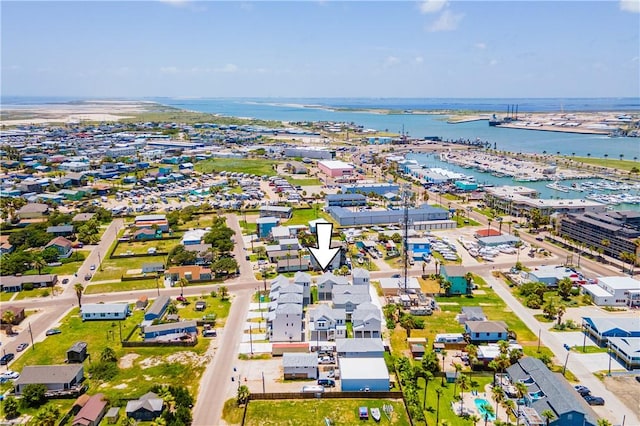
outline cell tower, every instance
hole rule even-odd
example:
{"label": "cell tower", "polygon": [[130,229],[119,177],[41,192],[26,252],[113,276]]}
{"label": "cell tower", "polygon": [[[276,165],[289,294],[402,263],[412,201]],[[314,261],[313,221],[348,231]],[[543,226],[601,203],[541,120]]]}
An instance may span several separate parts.
{"label": "cell tower", "polygon": [[407,293],[408,287],[408,266],[409,262],[408,253],[408,232],[410,223],[409,220],[409,207],[411,195],[410,184],[403,184],[401,190],[401,197],[403,209],[403,222],[402,220],[403,230],[403,285],[405,294]]}

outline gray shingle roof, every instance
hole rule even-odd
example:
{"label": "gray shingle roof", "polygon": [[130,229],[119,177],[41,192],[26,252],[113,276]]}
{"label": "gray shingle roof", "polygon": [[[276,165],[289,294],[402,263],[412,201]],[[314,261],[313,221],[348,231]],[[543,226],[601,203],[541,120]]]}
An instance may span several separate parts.
{"label": "gray shingle roof", "polygon": [[139,410],[140,409],[144,409],[149,411],[158,412],[162,411],[164,402],[158,395],[152,392],[148,392],[147,394],[143,395],[140,399],[136,400],[128,401],[126,407],[126,413],[131,413]]}
{"label": "gray shingle roof", "polygon": [[15,382],[16,385],[36,384],[49,384],[70,383],[83,369],[82,364],[72,364],[68,365],[45,365],[25,366],[22,371],[19,378]]}
{"label": "gray shingle roof", "polygon": [[336,352],[340,353],[351,352],[384,352],[384,345],[381,339],[367,338],[348,338],[346,339],[336,339]]}
{"label": "gray shingle roof", "polygon": [[196,328],[196,321],[179,321],[181,322],[166,323],[164,324],[152,325],[144,327],[144,333],[150,333],[170,330],[174,330],[179,333],[181,329],[182,330],[189,328]]}
{"label": "gray shingle roof", "polygon": [[283,353],[283,368],[292,367],[317,367],[318,363],[318,359],[316,354],[292,353]]}
{"label": "gray shingle roof", "polygon": [[147,314],[152,314],[159,315],[162,313],[166,306],[169,302],[169,296],[163,295],[154,300],[154,301],[151,307],[148,309]]}

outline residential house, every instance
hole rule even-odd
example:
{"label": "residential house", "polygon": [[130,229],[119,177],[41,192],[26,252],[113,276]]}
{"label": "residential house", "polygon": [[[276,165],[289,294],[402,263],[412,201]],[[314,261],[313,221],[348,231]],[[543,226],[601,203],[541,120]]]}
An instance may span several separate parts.
{"label": "residential house", "polygon": [[280,219],[275,217],[269,216],[261,217],[256,219],[257,228],[257,232],[258,238],[268,238],[271,232],[274,228],[278,226]]}
{"label": "residential house", "polygon": [[383,341],[379,338],[370,339],[350,338],[336,339],[336,353],[339,358],[383,358],[385,350]]}
{"label": "residential house", "polygon": [[83,320],[124,320],[129,314],[129,305],[126,303],[117,303],[103,304],[97,303],[95,304],[83,304],[81,308],[81,316]]}
{"label": "residential house", "polygon": [[71,364],[69,365],[31,365],[23,367],[19,378],[14,381],[14,389],[16,394],[20,395],[26,385],[33,384],[44,384],[48,391],[71,390],[77,387],[84,379],[84,372],[82,364]]}
{"label": "residential house", "polygon": [[482,307],[476,306],[466,306],[461,308],[461,313],[457,315],[457,319],[460,324],[464,324],[468,321],[486,321],[487,318],[483,311]]}
{"label": "residential house", "polygon": [[190,230],[185,232],[181,240],[181,244],[185,246],[194,245],[199,245],[204,237],[209,231],[202,229],[196,229]]}
{"label": "residential house", "polygon": [[134,309],[141,310],[145,310],[148,305],[148,297],[144,295],[143,294],[136,302],[136,308]]}
{"label": "residential house", "polygon": [[312,303],[311,298],[311,276],[304,272],[298,271],[294,276],[293,282],[297,285],[301,285],[303,289],[303,305],[305,306]]}
{"label": "residential house", "polygon": [[409,237],[407,240],[407,246],[408,252],[412,253],[413,259],[423,259],[426,254],[427,256],[431,253],[430,246],[430,242],[427,238]]}
{"label": "residential house", "polygon": [[614,357],[629,370],[635,370],[640,369],[640,337],[609,337],[608,340],[610,349]]}
{"label": "residential house", "polygon": [[[270,233],[271,239],[275,241],[279,241],[285,239],[291,238],[297,236],[297,234],[293,234],[288,226],[276,226],[270,229]],[[258,218],[261,219],[268,219],[266,218]]]}
{"label": "residential house", "polygon": [[16,292],[21,291],[24,284],[32,284],[34,288],[47,287],[52,287],[56,285],[58,281],[58,276],[55,274],[46,274],[42,275],[34,275],[12,276],[3,276],[0,285],[1,291],[10,292]]}
{"label": "residential house", "polygon": [[303,341],[302,328],[302,320],[303,306],[298,304],[284,303],[278,305],[274,311],[268,313],[267,321],[269,332],[269,337],[271,342],[298,342]]}
{"label": "residential house", "polygon": [[197,328],[196,321],[181,321],[177,322],[144,326],[143,329],[144,337],[145,341],[166,341],[182,339],[187,335],[193,338],[197,335]]}
{"label": "residential house", "polygon": [[141,241],[148,240],[157,239],[162,237],[162,231],[159,229],[156,230],[151,228],[141,228],[136,230],[131,234],[131,238],[136,241]]}
{"label": "residential house", "polygon": [[142,272],[143,274],[152,273],[162,273],[164,270],[164,264],[161,262],[150,262],[146,263],[142,263]]}
{"label": "residential house", "polygon": [[105,420],[106,419],[108,424],[116,424],[118,421],[119,417],[119,413],[120,407],[112,407],[110,408],[109,408],[105,416]]}
{"label": "residential house", "polygon": [[100,423],[106,412],[107,406],[107,402],[104,398],[103,394],[99,393],[90,397],[86,403],[73,419],[72,426],[98,426]]}
{"label": "residential house", "polygon": [[368,286],[370,283],[370,275],[369,271],[363,268],[354,268],[352,271],[352,275],[353,285],[363,285]]}
{"label": "residential house", "polygon": [[128,401],[125,409],[127,417],[134,419],[134,420],[148,422],[152,421],[161,415],[164,407],[164,401],[156,394],[152,392],[148,392],[138,399],[134,400]]}
{"label": "residential house", "polygon": [[348,284],[348,280],[344,277],[334,275],[333,272],[326,272],[317,279],[318,300],[323,301],[332,300],[332,294],[333,286],[338,285],[344,285]]}
{"label": "residential house", "polygon": [[11,323],[12,325],[16,325],[20,324],[25,317],[25,309],[21,307],[9,306],[3,306],[1,312],[0,317],[0,321],[4,322],[4,316],[5,312],[10,311],[13,315],[13,320]]}
{"label": "residential house", "polygon": [[73,225],[61,225],[57,226],[51,226],[46,229],[46,232],[54,235],[55,236],[59,236],[63,237],[70,236],[74,233],[74,229]]}
{"label": "residential house", "polygon": [[170,297],[166,295],[162,295],[155,299],[152,304],[150,308],[145,312],[144,319],[146,321],[152,321],[161,318],[164,314],[170,302]]}
{"label": "residential house", "polygon": [[68,364],[77,363],[83,363],[88,356],[88,351],[87,353],[88,345],[86,342],[79,341],[79,342],[74,343],[72,347],[67,350],[66,355],[66,361]]}
{"label": "residential house", "polygon": [[449,282],[450,286],[447,291],[447,295],[463,295],[472,294],[473,284],[467,282],[466,275],[468,271],[465,267],[456,265],[441,265],[440,272],[445,281]]}
{"label": "residential house", "polygon": [[640,306],[640,281],[631,277],[615,276],[609,277],[599,277],[596,284],[585,284],[580,287],[582,292],[591,296],[593,303],[599,306],[622,306],[635,307]]}
{"label": "residential house", "polygon": [[531,271],[528,272],[528,280],[534,282],[541,282],[550,288],[556,288],[559,281],[565,278],[575,278],[579,275],[573,270],[563,265],[546,265],[534,267]]}
{"label": "residential house", "polygon": [[415,294],[421,289],[420,284],[416,277],[407,277],[405,289],[405,282],[404,278],[380,278],[379,280],[382,291],[384,296],[394,296],[411,294]]}
{"label": "residential house", "polygon": [[13,245],[9,242],[9,235],[0,235],[0,256],[11,253],[14,249]]}
{"label": "residential house", "polygon": [[35,219],[42,218],[49,213],[49,207],[47,204],[37,203],[28,203],[16,211],[17,217],[21,219]]}
{"label": "residential house", "polygon": [[314,353],[293,353],[288,352],[283,353],[282,362],[283,367],[284,379],[318,379],[318,356]]}
{"label": "residential house", "polygon": [[[332,240],[330,244],[330,248],[338,248],[340,249],[330,261],[325,269],[332,270],[337,270],[346,263],[346,243],[341,241],[336,240]],[[314,256],[311,256],[311,266],[314,270],[318,270],[322,269],[316,260]]]}
{"label": "residential house", "polygon": [[292,216],[292,211],[293,211],[292,207],[280,206],[260,206],[260,217],[275,217],[283,219],[290,219]]}
{"label": "residential house", "polygon": [[[523,357],[506,369],[507,375],[512,383],[524,383],[527,387],[527,392],[524,397],[525,405],[520,407],[520,413],[525,425],[574,426],[596,426],[598,417],[585,401],[561,375],[551,372],[539,359],[532,357]],[[549,410],[555,415],[546,423],[542,413]]]}
{"label": "residential house", "polygon": [[309,341],[313,342],[326,341],[330,341],[347,337],[346,324],[346,314],[344,309],[334,309],[325,304],[321,304],[316,308],[308,311],[310,336]]}
{"label": "residential house", "polygon": [[470,342],[476,344],[479,342],[497,342],[502,340],[507,341],[509,340],[507,325],[501,321],[465,321],[465,331],[469,336]]}
{"label": "residential house", "polygon": [[169,278],[172,282],[177,283],[181,278],[185,278],[189,282],[212,280],[212,273],[211,269],[198,265],[186,265],[184,266],[173,266],[165,270],[165,278]]}
{"label": "residential house", "polygon": [[72,243],[67,239],[63,237],[56,237],[50,241],[45,247],[45,249],[52,247],[56,249],[59,258],[67,258],[71,256],[72,252]]}
{"label": "residential house", "polygon": [[381,338],[382,334],[382,314],[380,308],[372,303],[365,302],[358,305],[353,312],[351,316],[353,331],[353,336],[356,338]]}
{"label": "residential house", "polygon": [[94,213],[78,213],[72,218],[72,222],[74,223],[81,222],[86,222],[92,219],[96,214]]}
{"label": "residential house", "polygon": [[351,314],[353,313],[357,306],[363,303],[371,301],[369,290],[369,288],[364,286],[342,285],[334,285],[332,291],[332,300],[334,308],[344,308],[347,315],[347,319],[351,319]]}
{"label": "residential house", "polygon": [[640,338],[640,317],[636,316],[635,317],[621,318],[587,317],[583,317],[583,321],[582,325],[584,332],[588,334],[599,346],[606,347],[609,338],[613,337],[636,338]]}
{"label": "residential house", "polygon": [[195,264],[203,266],[211,263],[213,259],[213,254],[211,250],[212,246],[211,244],[190,244],[184,246],[185,251],[196,253]]}

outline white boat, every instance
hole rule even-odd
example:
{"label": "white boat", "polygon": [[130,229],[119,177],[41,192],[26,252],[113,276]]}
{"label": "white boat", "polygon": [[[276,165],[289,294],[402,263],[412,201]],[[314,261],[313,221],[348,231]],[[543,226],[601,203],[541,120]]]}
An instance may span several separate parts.
{"label": "white boat", "polygon": [[381,413],[379,408],[375,407],[373,408],[371,408],[370,411],[372,418],[377,422],[379,422],[381,419]]}

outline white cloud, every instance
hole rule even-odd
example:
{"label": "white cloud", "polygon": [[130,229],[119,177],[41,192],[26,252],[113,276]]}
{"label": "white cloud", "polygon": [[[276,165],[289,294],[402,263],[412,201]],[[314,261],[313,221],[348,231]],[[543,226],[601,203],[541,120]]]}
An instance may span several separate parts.
{"label": "white cloud", "polygon": [[238,69],[237,65],[229,63],[220,68],[216,68],[212,70],[215,72],[219,72],[230,73],[236,72]]}
{"label": "white cloud", "polygon": [[179,70],[177,67],[173,66],[169,66],[165,67],[161,67],[160,69],[160,72],[164,74],[175,74],[179,72]]}
{"label": "white cloud", "polygon": [[423,14],[435,13],[441,10],[449,3],[445,0],[424,0],[420,5],[420,12]]}
{"label": "white cloud", "polygon": [[424,58],[422,56],[418,56],[414,58],[414,61],[419,64],[424,62]]}
{"label": "white cloud", "polygon": [[384,61],[384,66],[386,67],[390,67],[395,65],[399,63],[400,61],[400,59],[394,56],[388,56]]}
{"label": "white cloud", "polygon": [[620,10],[635,13],[640,13],[640,0],[620,0]]}
{"label": "white cloud", "polygon": [[475,47],[482,50],[486,49],[486,47],[487,47],[485,43],[481,42],[475,44]]}
{"label": "white cloud", "polygon": [[464,15],[462,14],[456,14],[448,10],[446,10],[441,13],[439,17],[428,29],[430,32],[449,31],[455,30],[458,26]]}

